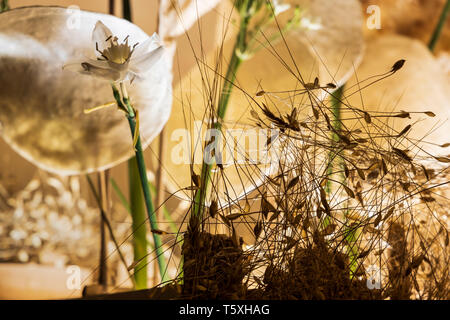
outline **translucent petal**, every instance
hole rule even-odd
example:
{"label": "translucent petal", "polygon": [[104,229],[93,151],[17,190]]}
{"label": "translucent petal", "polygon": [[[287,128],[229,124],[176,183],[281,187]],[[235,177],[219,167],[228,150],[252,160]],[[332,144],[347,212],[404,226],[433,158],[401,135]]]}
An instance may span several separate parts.
{"label": "translucent petal", "polygon": [[96,77],[102,79],[110,81],[115,81],[119,80],[121,75],[119,71],[113,69],[107,61],[103,61],[88,59],[90,60],[82,60],[75,62],[71,62],[63,66],[63,70],[75,72],[82,74]]}
{"label": "translucent petal", "polygon": [[100,21],[99,20],[96,24],[94,29],[92,33],[92,40],[94,43],[94,49],[97,43],[99,51],[103,51],[107,48],[111,46],[113,35],[110,29],[104,25],[104,23]]}
{"label": "translucent petal", "polygon": [[156,49],[162,45],[162,42],[158,34],[154,33],[151,37],[144,42],[139,44],[135,49],[132,56],[138,58],[145,54],[146,54]]}
{"label": "translucent petal", "polygon": [[221,0],[186,0],[182,1],[166,0],[162,0],[160,6],[160,13],[163,19],[160,19],[159,31],[163,40],[171,39],[182,35],[194,25],[198,19],[218,5]]}
{"label": "translucent petal", "polygon": [[159,62],[164,53],[165,52],[163,47],[161,46],[156,49],[141,56],[135,58],[130,61],[130,65],[129,67],[132,72],[142,76],[143,75],[147,74],[155,64]]}

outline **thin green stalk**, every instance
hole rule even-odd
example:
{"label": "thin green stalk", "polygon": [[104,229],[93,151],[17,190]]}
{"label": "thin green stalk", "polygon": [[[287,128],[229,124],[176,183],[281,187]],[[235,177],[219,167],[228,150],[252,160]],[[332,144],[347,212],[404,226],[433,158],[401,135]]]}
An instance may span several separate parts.
{"label": "thin green stalk", "polygon": [[8,0],[2,0],[0,4],[0,13],[4,11],[6,11],[10,9],[9,7]]}
{"label": "thin green stalk", "polygon": [[[339,142],[340,137],[336,134],[342,130],[341,105],[345,84],[336,90],[331,98],[332,118],[334,131],[331,134],[331,139],[333,144]],[[348,254],[350,262],[349,266],[351,275],[352,277],[357,267],[357,258],[359,254],[359,251],[356,244],[359,228],[352,228],[346,225],[345,232],[345,237],[347,244]],[[327,173],[328,177],[332,177],[336,161],[342,170],[342,158],[332,150],[329,152],[329,163]],[[329,196],[332,191],[332,180],[327,180],[326,188],[326,192]],[[331,223],[328,215],[323,222],[323,226],[325,227]],[[342,173],[339,180],[343,183],[345,183],[345,177]],[[345,223],[349,222],[346,219]]]}
{"label": "thin green stalk", "polygon": [[[177,233],[178,232],[178,228],[174,222],[169,212],[165,206],[163,204],[161,207],[164,217],[167,221],[169,225],[170,232],[175,233]],[[150,191],[154,193],[156,193],[156,186],[149,182]]]}
{"label": "thin green stalk", "polygon": [[110,181],[114,191],[122,204],[127,211],[131,216],[131,208],[129,203],[125,196],[120,189],[116,182],[113,178],[110,178]]}
{"label": "thin green stalk", "polygon": [[441,15],[436,26],[431,38],[428,46],[431,51],[434,51],[436,45],[438,41],[446,21],[448,14],[450,11],[450,0],[447,0],[447,1],[441,13]]}
{"label": "thin green stalk", "polygon": [[140,178],[137,163],[136,157],[132,157],[128,162],[129,194],[130,203],[129,206],[132,219],[133,240],[134,258],[135,262],[139,261],[134,268],[135,285],[138,290],[147,288],[147,240],[146,236],[147,234],[145,226],[146,216],[142,187],[139,183]]}
{"label": "thin green stalk", "polygon": [[[331,98],[332,115],[333,123],[332,123],[334,130],[331,135],[332,143],[336,143],[339,142],[339,137],[335,132],[340,132],[342,127],[341,112],[341,100],[343,96],[344,85],[336,90]],[[329,158],[329,163],[327,171],[327,175],[330,176],[333,174],[334,166],[334,159],[337,159],[336,154],[332,151],[330,151]],[[331,188],[332,182],[329,180],[327,180],[326,189],[327,194],[331,194]]]}
{"label": "thin green stalk", "polygon": [[[163,204],[161,207],[165,220],[168,222],[169,226],[170,232],[176,235],[174,242],[175,244],[179,245],[180,248],[182,248],[184,240],[183,235],[180,231],[179,233],[179,229],[177,226],[174,222],[169,212],[166,207]],[[183,268],[184,260],[180,259],[179,265],[178,267],[180,271],[181,271],[178,278],[183,279]],[[151,183],[149,183],[150,188],[151,192],[157,192],[156,187]]]}
{"label": "thin green stalk", "polygon": [[[163,205],[161,209],[165,218],[169,224],[170,232],[177,235],[174,243],[178,244],[181,247],[183,244],[182,234],[180,233],[178,228],[174,222],[167,208]],[[130,204],[128,202],[126,198],[113,178],[110,179],[113,189],[124,207],[131,214]],[[149,183],[150,191],[152,192],[156,192],[156,187],[151,183]],[[179,268],[181,271],[180,277],[182,278],[182,271],[183,261],[181,258]],[[152,251],[155,247],[150,242],[146,242]],[[138,259],[134,261],[139,261]]]}
{"label": "thin green stalk", "polygon": [[[119,107],[118,108],[127,112],[127,117],[134,142],[135,138],[135,134],[137,134],[135,149],[136,160],[145,201],[147,211],[147,215],[151,226],[151,230],[158,230],[158,225],[155,216],[155,212],[151,196],[147,174],[146,165],[144,159],[140,135],[138,130],[136,130],[136,116],[135,111],[131,105],[125,87],[122,82],[121,86],[122,96],[114,85],[113,90],[114,96]],[[167,266],[163,253],[161,240],[158,234],[152,232],[158,264],[162,282],[168,281]]]}
{"label": "thin green stalk", "polygon": [[[155,217],[155,213],[148,182],[140,135],[137,131],[138,136],[135,148],[136,157],[135,157],[141,183],[141,189],[144,195],[145,203],[150,224],[152,230],[157,230],[158,226]],[[132,135],[134,141],[135,136],[136,126],[136,116],[134,110],[131,106],[127,95],[123,87],[121,85],[123,102],[121,100],[117,90],[113,88],[115,91],[114,95],[121,109],[124,108],[128,112],[127,117]],[[162,250],[162,244],[159,235],[152,233],[156,250],[158,265],[162,281],[164,282],[169,280],[167,273],[167,265]],[[123,17],[132,23],[132,17],[131,4],[130,0],[123,0]],[[137,180],[130,181],[130,186],[135,184],[133,183]],[[129,164],[129,171],[134,170]]]}
{"label": "thin green stalk", "polygon": [[[252,4],[252,0],[246,0],[242,6],[240,14],[241,18],[240,25],[240,30],[235,43],[230,61],[219,100],[217,112],[218,121],[214,125],[214,129],[221,133],[222,121],[225,117],[229,101],[236,77],[237,71],[242,62],[242,60],[237,52],[244,53],[247,49],[247,45],[248,45],[246,37],[251,16],[247,12]],[[203,162],[201,174],[201,184],[199,189],[196,193],[194,198],[193,215],[200,219],[203,215],[205,199],[211,178],[212,165],[205,162]],[[213,143],[217,144],[217,140]]]}
{"label": "thin green stalk", "polygon": [[[151,230],[158,230],[158,226],[157,222],[155,218],[155,212],[149,188],[148,183],[146,166],[145,164],[140,136],[138,136],[136,147],[136,157],[141,183],[146,205],[148,218],[150,222]],[[157,258],[159,268],[162,282],[168,281],[167,268],[166,262],[163,254],[162,247],[162,243],[160,238],[158,234],[152,232]],[[134,134],[136,125],[135,115],[129,111],[128,119],[133,138]],[[127,101],[126,103],[130,109],[129,103]]]}
{"label": "thin green stalk", "polygon": [[[112,177],[110,181],[113,187],[113,189],[118,197],[120,201],[126,210],[131,214],[131,210],[130,205],[124,194],[122,192],[116,182]],[[169,212],[165,206],[163,204],[162,208],[163,214],[169,225],[170,232],[174,233],[178,233],[178,228],[174,222]],[[149,183],[150,191],[154,193],[155,191],[156,193],[156,188],[150,181]]]}
{"label": "thin green stalk", "polygon": [[357,259],[358,259],[359,253],[357,242],[358,239],[360,234],[361,228],[354,228],[347,226],[345,230],[345,239],[348,244],[347,247],[347,252],[349,259],[349,263],[350,275],[352,279],[354,275],[356,273],[359,266]]}
{"label": "thin green stalk", "polygon": [[[331,134],[331,139],[333,144],[339,142],[339,137],[335,132],[340,132],[342,127],[341,116],[341,100],[343,96],[344,89],[344,85],[337,89],[331,97],[332,117],[333,120],[332,125],[334,129]],[[330,177],[333,175],[334,167],[335,160],[340,158],[332,149],[329,153],[329,162],[327,170],[327,176]],[[326,183],[325,190],[326,194],[330,196],[332,189],[332,182],[329,178]],[[326,216],[322,224],[324,228],[331,223],[330,218]]]}

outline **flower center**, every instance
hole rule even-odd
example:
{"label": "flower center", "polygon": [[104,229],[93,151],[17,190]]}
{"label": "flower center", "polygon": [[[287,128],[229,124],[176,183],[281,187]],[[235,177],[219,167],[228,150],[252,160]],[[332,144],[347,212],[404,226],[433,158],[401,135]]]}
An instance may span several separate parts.
{"label": "flower center", "polygon": [[126,37],[122,43],[118,43],[118,38],[110,36],[105,41],[110,43],[110,47],[107,48],[102,51],[100,51],[98,47],[98,43],[96,43],[96,49],[100,54],[102,58],[98,58],[101,60],[103,59],[117,64],[124,64],[128,62],[131,57],[134,50],[138,43],[137,43],[132,46],[128,45],[128,40],[129,36]]}

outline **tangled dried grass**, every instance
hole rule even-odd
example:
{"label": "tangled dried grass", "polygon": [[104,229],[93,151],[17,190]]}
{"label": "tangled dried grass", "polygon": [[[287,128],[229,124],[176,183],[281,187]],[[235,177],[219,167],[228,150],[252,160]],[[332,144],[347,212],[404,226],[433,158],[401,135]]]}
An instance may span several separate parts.
{"label": "tangled dried grass", "polygon": [[[331,104],[319,95],[319,89],[332,95],[333,83],[321,87],[317,78],[314,83],[306,84],[304,90],[289,92],[291,98],[297,95],[304,96],[303,102],[292,103],[291,112],[283,116],[276,104],[287,101],[274,93],[260,91],[256,96],[266,101],[253,100],[256,108],[261,108],[264,118],[253,112],[257,127],[274,129],[278,132],[267,139],[267,147],[276,148],[278,171],[265,177],[263,183],[241,200],[219,209],[214,201],[210,208],[215,212],[185,234],[185,292],[201,298],[316,299],[447,299],[449,295],[448,260],[447,194],[449,178],[447,157],[415,156],[420,150],[420,143],[408,138],[408,133],[415,128],[411,125],[396,133],[378,118],[410,118],[413,113],[405,111],[395,113],[375,114],[345,104],[345,95],[339,99],[345,116],[338,124],[330,119],[332,112]],[[346,119],[357,119],[366,129],[352,129],[346,126]],[[241,252],[238,243],[238,232],[245,236],[247,249]],[[215,234],[219,224],[229,229],[229,236]],[[405,61],[398,61],[384,77],[397,72]],[[297,109],[312,108],[312,116],[301,117]],[[403,145],[412,144],[416,150],[407,150]],[[427,116],[434,117],[433,113],[424,111]],[[220,179],[220,171],[212,180]],[[253,234],[254,241],[249,241],[249,234]],[[224,255],[227,246],[232,251]]]}

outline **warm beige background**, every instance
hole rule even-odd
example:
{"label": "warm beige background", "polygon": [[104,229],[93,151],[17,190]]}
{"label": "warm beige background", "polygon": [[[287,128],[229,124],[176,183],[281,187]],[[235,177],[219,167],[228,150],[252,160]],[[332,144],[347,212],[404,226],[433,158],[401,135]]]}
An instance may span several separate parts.
{"label": "warm beige background", "polygon": [[[177,51],[175,55],[174,68],[174,83],[178,82],[181,76],[194,66],[195,61],[191,46],[192,44],[196,53],[199,49],[200,38],[198,30],[202,32],[201,36],[204,50],[207,51],[211,50],[216,42],[216,27],[218,19],[216,13],[213,11],[201,19],[201,28],[195,26],[187,32],[191,41],[190,45],[187,35],[182,36],[177,39]],[[22,189],[31,178],[39,174],[35,167],[19,156],[0,138],[0,197],[2,194],[2,185],[10,195]],[[83,10],[95,11],[105,13],[109,13],[109,0],[10,0],[9,3],[12,9],[23,6],[40,5],[53,5],[66,7],[72,5],[77,5]],[[150,34],[156,31],[157,24],[158,4],[158,0],[132,0],[132,9],[133,21],[146,32]],[[127,190],[127,181],[126,177],[127,167],[125,163],[113,169],[113,174],[118,181],[122,185],[123,191]],[[157,141],[155,141],[152,147],[146,150],[146,158],[150,165],[154,165],[157,148]],[[122,16],[122,1],[115,0],[115,16]]]}

